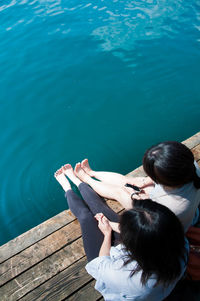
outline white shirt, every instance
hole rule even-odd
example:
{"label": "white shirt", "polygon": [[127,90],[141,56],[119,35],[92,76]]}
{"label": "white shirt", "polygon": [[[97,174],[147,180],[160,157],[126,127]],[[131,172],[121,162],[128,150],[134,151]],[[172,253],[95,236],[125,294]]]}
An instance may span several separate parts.
{"label": "white shirt", "polygon": [[[150,198],[160,204],[164,205],[174,212],[181,222],[184,228],[185,232],[187,231],[189,227],[192,223],[199,204],[200,204],[200,189],[196,189],[193,184],[193,182],[189,182],[191,183],[186,184],[179,188],[167,190],[162,185],[156,184],[155,185],[150,194]],[[199,177],[200,177],[200,169],[197,163],[195,161],[196,170]]]}
{"label": "white shirt", "polygon": [[[127,254],[124,249],[122,244],[115,247],[111,247],[110,256],[104,256],[98,257],[89,262],[86,266],[87,272],[97,280],[95,287],[103,296],[106,301],[122,301],[126,300],[139,301],[158,301],[162,300],[169,295],[178,281],[182,276],[185,270],[185,264],[182,260],[182,271],[180,277],[169,286],[164,288],[163,285],[160,284],[154,287],[156,280],[156,276],[152,275],[145,285],[142,285],[140,280],[141,276],[141,271],[137,273],[130,277],[130,271],[133,270],[136,265],[136,261],[132,261],[132,262],[125,266],[123,258]],[[187,252],[189,248],[187,240],[186,242],[186,246]]]}

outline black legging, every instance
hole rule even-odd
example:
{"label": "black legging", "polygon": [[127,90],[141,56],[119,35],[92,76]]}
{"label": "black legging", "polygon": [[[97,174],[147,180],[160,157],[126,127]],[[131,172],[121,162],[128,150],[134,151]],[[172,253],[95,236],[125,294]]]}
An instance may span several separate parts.
{"label": "black legging", "polygon": [[[98,227],[98,224],[94,217],[98,213],[102,213],[110,220],[114,222],[118,222],[119,220],[118,214],[113,211],[110,207],[108,207],[104,199],[99,196],[95,191],[90,188],[90,186],[85,183],[81,183],[78,187],[81,194],[84,200],[82,200],[73,190],[69,190],[64,194],[67,199],[69,207],[72,212],[77,218],[80,224],[82,232],[83,243],[88,262],[95,258],[99,256],[99,252],[103,241],[104,236]],[[119,235],[115,231],[113,236],[114,240],[114,244],[119,238]]]}

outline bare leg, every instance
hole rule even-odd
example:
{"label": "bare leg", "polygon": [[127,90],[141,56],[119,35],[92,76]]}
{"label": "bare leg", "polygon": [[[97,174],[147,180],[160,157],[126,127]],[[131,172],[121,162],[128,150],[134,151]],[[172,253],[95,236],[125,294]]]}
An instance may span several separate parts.
{"label": "bare leg", "polygon": [[84,159],[81,163],[82,170],[83,169],[90,177],[94,177],[99,180],[106,183],[116,185],[123,186],[127,183],[138,186],[138,187],[143,188],[148,187],[146,186],[154,185],[153,181],[148,177],[131,177],[125,176],[121,174],[112,172],[96,171],[92,170],[89,164],[88,159]]}
{"label": "bare leg", "polygon": [[123,186],[127,183],[127,177],[118,173],[111,172],[97,171],[92,170],[89,164],[88,159],[84,159],[81,163],[81,166],[84,171],[91,177],[95,177],[97,179],[106,183]]}
{"label": "bare leg", "polygon": [[65,192],[66,192],[71,189],[71,186],[69,182],[65,176],[62,171],[62,168],[58,169],[55,173],[54,176],[59,183],[61,185]]}
{"label": "bare leg", "polygon": [[81,168],[81,164],[77,163],[74,170],[75,173],[80,180],[88,184],[101,196],[110,199],[117,200],[124,208],[128,209],[132,208],[132,205],[131,194],[125,187],[121,187],[116,185],[109,184],[104,182],[100,182],[93,179]]}

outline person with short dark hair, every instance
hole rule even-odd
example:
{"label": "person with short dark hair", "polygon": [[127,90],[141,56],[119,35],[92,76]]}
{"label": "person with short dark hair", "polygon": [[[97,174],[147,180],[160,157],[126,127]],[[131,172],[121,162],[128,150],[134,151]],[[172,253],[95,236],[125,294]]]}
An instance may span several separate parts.
{"label": "person with short dark hair", "polygon": [[[69,207],[80,223],[84,247],[88,261],[86,269],[96,280],[95,288],[101,293],[106,301],[138,300],[143,301],[158,301],[162,300],[169,295],[178,281],[184,274],[188,257],[188,243],[185,239],[182,225],[174,213],[166,207],[149,199],[134,200],[134,207],[124,212],[119,216],[109,207],[102,198],[85,183],[82,183],[75,175],[71,166],[69,163],[55,173],[55,177],[65,191],[65,195],[67,199]],[[120,234],[113,235],[110,219],[113,222],[119,222]],[[83,199],[73,192],[66,176],[78,187]]]}
{"label": "person with short dark hair", "polygon": [[[136,199],[139,193],[141,198],[150,198],[158,203],[165,205],[177,215],[184,227],[185,233],[189,227],[197,222],[199,215],[198,205],[200,204],[200,169],[198,165],[194,160],[194,156],[190,149],[183,144],[175,141],[167,141],[153,146],[146,151],[143,158],[143,167],[148,177],[130,177],[121,175],[116,173],[106,172],[98,172],[91,169],[87,159],[84,160],[75,167],[75,173],[83,182],[87,183],[99,194],[103,197],[118,200],[124,208],[129,209],[132,207],[132,200],[131,195]],[[100,181],[96,181],[94,178],[98,179]]]}

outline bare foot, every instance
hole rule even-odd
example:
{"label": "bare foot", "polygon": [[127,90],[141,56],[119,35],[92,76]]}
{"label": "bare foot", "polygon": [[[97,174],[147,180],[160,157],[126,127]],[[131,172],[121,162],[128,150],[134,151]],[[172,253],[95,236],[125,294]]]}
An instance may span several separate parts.
{"label": "bare foot", "polygon": [[77,177],[82,181],[87,183],[90,178],[90,177],[84,170],[83,168],[82,170],[81,163],[77,163],[74,169],[74,171]]}
{"label": "bare foot", "polygon": [[89,176],[94,177],[95,175],[95,173],[91,168],[89,164],[88,159],[84,159],[81,163],[81,166],[82,168]]}
{"label": "bare foot", "polygon": [[65,164],[62,168],[63,173],[76,185],[78,186],[78,185],[82,183],[80,179],[76,177],[76,175],[74,173],[72,166],[69,164]]}
{"label": "bare foot", "polygon": [[70,183],[69,182],[65,176],[62,171],[62,168],[58,169],[54,174],[54,176],[59,183],[61,185],[65,192],[66,192],[66,191],[71,189]]}

